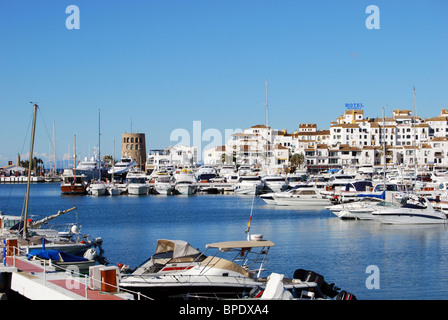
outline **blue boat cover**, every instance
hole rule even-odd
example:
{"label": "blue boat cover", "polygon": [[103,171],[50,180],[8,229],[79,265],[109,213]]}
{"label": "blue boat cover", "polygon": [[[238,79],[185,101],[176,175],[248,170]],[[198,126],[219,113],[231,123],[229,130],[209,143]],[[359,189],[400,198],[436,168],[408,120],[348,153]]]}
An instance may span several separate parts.
{"label": "blue boat cover", "polygon": [[385,191],[383,191],[382,194],[378,195],[372,194],[359,194],[356,196],[361,197],[366,197],[377,198],[385,200]]}
{"label": "blue boat cover", "polygon": [[61,257],[64,262],[72,262],[89,261],[86,258],[69,254],[63,252],[58,250],[51,250],[33,249],[27,254],[27,258],[29,259],[34,256],[37,256],[44,259],[49,259],[57,261],[59,261]]}

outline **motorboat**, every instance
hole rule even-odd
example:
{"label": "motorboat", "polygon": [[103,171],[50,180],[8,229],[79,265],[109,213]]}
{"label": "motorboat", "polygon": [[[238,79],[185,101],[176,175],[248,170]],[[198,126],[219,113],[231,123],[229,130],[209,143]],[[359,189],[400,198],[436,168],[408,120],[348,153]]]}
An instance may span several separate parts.
{"label": "motorboat", "polygon": [[206,182],[210,181],[209,180],[217,177],[217,171],[215,167],[208,165],[204,165],[200,167],[199,167],[197,171],[196,172],[196,177],[197,181]]}
{"label": "motorboat", "polygon": [[255,175],[241,175],[243,176],[239,176],[238,181],[235,185],[233,189],[234,193],[238,195],[256,195],[260,194],[264,187],[264,184],[262,180],[261,181],[261,176]]}
{"label": "motorboat", "polygon": [[147,182],[145,177],[137,175],[133,175],[133,176],[127,178],[128,183],[127,188],[128,194],[131,195],[147,195],[149,191],[149,186]]}
{"label": "motorboat", "polygon": [[290,174],[292,173],[288,173],[286,177],[286,183],[288,184],[288,188],[291,188],[296,186],[301,183],[302,183],[307,180],[307,178],[306,174],[296,173]]}
{"label": "motorboat", "polygon": [[27,220],[28,229],[26,238],[22,238],[21,234],[24,226],[23,217],[12,215],[0,215],[0,236],[4,239],[17,239],[17,243],[20,250],[27,252],[34,249],[41,249],[43,245],[48,249],[60,250],[70,254],[79,255],[84,254],[87,249],[94,247],[98,247],[101,254],[102,252],[102,238],[92,239],[88,234],[81,234],[80,227],[76,224],[68,224],[64,230],[59,230],[52,228],[42,228],[49,221],[76,208],[60,211],[53,215],[48,216],[38,221]]}
{"label": "motorboat", "polygon": [[385,224],[443,224],[447,223],[447,217],[445,213],[435,210],[427,198],[420,198],[418,200],[413,202],[409,201],[405,204],[397,208],[392,208],[385,210],[381,210],[373,211],[372,214],[376,219]]}
{"label": "motorboat", "polygon": [[372,181],[368,180],[355,180],[357,181],[348,182],[345,186],[341,188],[338,194],[334,194],[338,196],[340,202],[347,202],[356,201],[358,197],[359,194],[364,194],[367,192],[373,192],[373,185]]}
{"label": "motorboat", "polygon": [[281,175],[270,175],[262,177],[262,180],[264,184],[264,189],[268,192],[279,192],[283,191],[287,189],[289,185],[286,181],[286,177]]}
{"label": "motorboat", "polygon": [[284,191],[278,192],[270,192],[262,194],[259,196],[266,204],[271,205],[276,205],[275,196],[277,193],[281,195],[279,196],[282,196],[281,193],[291,192],[299,188],[308,188],[308,186],[306,185],[298,185]]}
{"label": "motorboat", "polygon": [[232,165],[223,165],[219,171],[219,175],[222,177],[233,174],[237,172],[236,167]]}
{"label": "motorboat", "polygon": [[38,261],[42,264],[47,263],[51,266],[55,267],[56,271],[60,270],[65,271],[70,267],[71,271],[74,266],[81,273],[87,273],[90,267],[95,265],[98,262],[95,260],[96,252],[92,247],[86,251],[82,257],[80,256],[72,255],[62,251],[53,249],[36,249],[30,250],[26,256],[28,260],[33,261]]}
{"label": "motorboat", "polygon": [[288,191],[274,194],[274,198],[277,205],[282,206],[293,206],[297,208],[310,209],[323,209],[327,206],[331,204],[331,201],[323,196],[320,192],[320,188],[296,188]]}
{"label": "motorboat", "polygon": [[107,187],[107,194],[111,196],[121,195],[121,191],[120,188],[116,185],[111,183]]}
{"label": "motorboat", "polygon": [[[95,157],[91,157],[89,160],[86,156],[76,167],[77,174],[83,175],[86,177],[86,181],[89,181],[95,178],[96,178],[101,174],[103,177],[106,173],[106,170],[104,169],[104,165],[103,161],[99,162]],[[101,168],[99,170],[99,165],[100,163],[101,164]],[[101,172],[98,171],[100,170]]]}
{"label": "motorboat", "polygon": [[385,209],[386,210],[391,207],[395,208],[399,206],[399,203],[386,201],[384,197],[365,196],[358,201],[339,204],[331,206],[325,208],[332,211],[335,215],[341,219],[350,219],[369,220],[373,220],[377,218],[371,214],[372,212],[381,210]]}
{"label": "motorboat", "polygon": [[65,169],[62,176],[61,189],[61,194],[68,194],[77,195],[86,194],[88,185],[86,181],[86,175],[78,175],[74,170],[70,169]]}
{"label": "motorboat", "polygon": [[[227,241],[207,244],[206,250],[202,253],[185,241],[160,239],[157,243],[155,254],[129,273],[121,273],[119,283],[119,287],[139,293],[157,300],[170,298],[187,299],[216,299],[248,297],[251,291],[262,290],[266,287],[267,279],[261,274],[266,265],[268,251],[274,246],[273,242],[266,240]],[[294,279],[284,279],[283,283],[286,290],[297,294],[304,290],[312,290],[317,288],[317,282]]]}
{"label": "motorboat", "polygon": [[102,196],[107,194],[107,184],[103,181],[97,180],[93,180],[90,184],[88,188],[88,191],[94,196]]}
{"label": "motorboat", "polygon": [[187,169],[178,169],[180,170],[176,170],[173,176],[174,178],[174,189],[176,193],[183,195],[191,195],[196,193],[198,187],[196,178],[192,171]]}
{"label": "motorboat", "polygon": [[119,161],[111,168],[108,171],[109,174],[121,175],[126,174],[132,169],[138,166],[138,164],[134,159],[125,157]]}
{"label": "motorboat", "polygon": [[153,173],[151,183],[151,185],[153,189],[156,194],[169,195],[174,191],[174,188],[171,175],[166,172],[156,172],[158,173]]}

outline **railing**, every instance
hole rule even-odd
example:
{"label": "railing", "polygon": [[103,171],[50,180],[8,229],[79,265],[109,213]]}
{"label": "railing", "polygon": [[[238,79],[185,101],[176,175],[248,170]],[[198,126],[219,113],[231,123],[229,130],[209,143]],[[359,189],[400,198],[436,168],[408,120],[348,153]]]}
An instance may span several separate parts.
{"label": "railing", "polygon": [[[121,292],[121,291],[130,293],[137,297],[137,300],[145,299],[149,300],[153,300],[152,298],[142,294],[139,292],[134,291],[120,287],[118,282],[117,285],[106,282],[100,279],[94,278],[87,274],[81,273],[74,270],[78,267],[74,265],[72,268],[70,264],[67,268],[58,265],[54,266],[53,265],[50,260],[48,260],[36,257],[34,261],[38,261],[39,261],[39,266],[43,266],[43,281],[44,285],[47,285],[47,273],[60,272],[64,272],[75,280],[74,276],[81,278],[84,277],[85,294],[84,296],[87,301],[88,297],[88,293],[91,289],[89,284],[93,281],[102,285],[108,286],[113,288],[110,293],[116,292],[117,293]],[[28,250],[21,248],[17,246],[6,246],[5,239],[3,242],[4,245],[3,250],[3,265],[7,266],[6,257],[12,257],[12,267],[16,267],[16,256],[24,257],[27,253]],[[47,267],[52,267],[48,271]],[[81,284],[83,281],[77,281]],[[56,272],[56,269],[61,270]],[[120,276],[119,272],[118,274],[119,278]],[[31,264],[33,261],[30,261]],[[70,290],[69,288],[66,289]]]}

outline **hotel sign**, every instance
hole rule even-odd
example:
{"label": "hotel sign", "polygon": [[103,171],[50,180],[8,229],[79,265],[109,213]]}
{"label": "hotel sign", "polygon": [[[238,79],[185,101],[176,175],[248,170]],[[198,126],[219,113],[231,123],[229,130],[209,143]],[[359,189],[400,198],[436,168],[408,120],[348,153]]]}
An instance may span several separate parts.
{"label": "hotel sign", "polygon": [[362,109],[364,107],[362,103],[346,103],[345,105],[346,109],[351,110],[355,110]]}

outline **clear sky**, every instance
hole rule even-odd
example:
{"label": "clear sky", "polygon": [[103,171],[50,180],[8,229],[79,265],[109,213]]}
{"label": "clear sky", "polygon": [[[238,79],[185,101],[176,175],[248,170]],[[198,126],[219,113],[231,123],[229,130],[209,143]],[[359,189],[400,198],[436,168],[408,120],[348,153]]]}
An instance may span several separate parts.
{"label": "clear sky", "polygon": [[[423,118],[437,116],[443,107],[448,109],[448,0],[417,1],[413,0],[158,0],[127,1],[0,0],[0,166],[28,151],[32,101],[39,104],[35,152],[45,160],[50,148],[53,120],[56,126],[56,149],[59,160],[73,151],[73,140],[76,133],[78,155],[87,156],[98,143],[98,109],[101,109],[101,154],[111,154],[115,138],[118,157],[122,133],[132,131],[146,133],[147,150],[163,148],[178,143],[169,139],[173,130],[181,128],[190,132],[193,145],[193,121],[200,121],[202,131],[212,128],[224,133],[226,129],[243,129],[265,122],[265,81],[268,86],[269,126],[294,132],[300,123],[317,123],[319,129],[328,129],[331,122],[344,112],[345,103],[355,102],[364,104],[364,114],[369,117],[381,116],[382,107],[386,106],[386,115],[391,115],[393,109],[413,109],[412,86],[416,87],[417,114]],[[379,7],[379,29],[368,29],[365,24],[371,13],[365,13],[369,4]],[[66,9],[70,4],[79,7],[79,29],[68,29],[65,21],[74,22]],[[210,143],[204,140],[202,148]]]}

